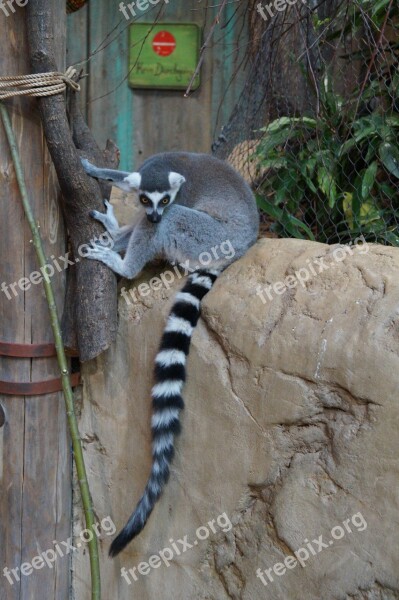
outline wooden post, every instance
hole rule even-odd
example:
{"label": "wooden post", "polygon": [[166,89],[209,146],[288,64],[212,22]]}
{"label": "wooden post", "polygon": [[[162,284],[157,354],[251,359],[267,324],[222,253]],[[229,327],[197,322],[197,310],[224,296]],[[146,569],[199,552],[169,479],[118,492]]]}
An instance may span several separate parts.
{"label": "wooden post", "polygon": [[[24,600],[40,598],[62,600],[69,598],[69,555],[62,557],[55,552],[55,540],[66,553],[66,548],[61,542],[69,540],[71,528],[71,457],[63,398],[61,392],[38,396],[0,396],[0,600]],[[5,282],[0,294],[0,342],[31,344],[53,342],[46,302],[42,286],[29,280],[32,272],[37,271],[36,259],[24,217],[13,166],[3,129],[0,123],[0,249],[2,260],[0,270],[0,285]],[[49,262],[55,268],[52,280],[60,314],[64,296],[65,272],[58,269],[53,258],[65,255],[65,238],[58,200],[59,190],[44,140],[35,99],[22,99],[6,102],[18,142],[33,210],[39,224]],[[5,76],[30,73],[25,24],[25,10],[14,3],[7,16],[0,11],[0,37],[3,49],[0,58],[0,74]],[[56,358],[6,358],[0,355],[0,380],[12,382],[40,382],[58,377]],[[65,54],[65,0],[54,0],[56,19],[55,25],[58,42],[57,59],[62,67]],[[42,559],[32,559],[47,551],[47,557],[55,559],[50,568]],[[57,261],[60,267],[65,263]]]}

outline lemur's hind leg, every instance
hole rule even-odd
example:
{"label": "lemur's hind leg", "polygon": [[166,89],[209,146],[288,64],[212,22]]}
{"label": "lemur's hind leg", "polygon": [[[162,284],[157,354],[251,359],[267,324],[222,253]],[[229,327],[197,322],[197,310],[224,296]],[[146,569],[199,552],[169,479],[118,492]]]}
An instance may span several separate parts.
{"label": "lemur's hind leg", "polygon": [[240,244],[232,245],[230,238],[235,240],[233,227],[228,227],[225,221],[202,211],[180,205],[172,205],[164,214],[156,234],[157,245],[161,246],[162,253],[169,262],[182,262],[189,261],[191,270],[209,267],[218,269],[227,267],[235,256],[244,254]]}
{"label": "lemur's hind leg", "polygon": [[[102,223],[112,239],[113,244],[112,249],[117,252],[125,251],[126,249],[135,224],[120,227],[118,222],[114,214],[113,206],[106,200],[103,201],[106,208],[106,214],[95,210],[91,211],[90,216]],[[103,245],[100,240],[99,245]]]}
{"label": "lemur's hind leg", "polygon": [[112,185],[118,187],[123,190],[128,192],[138,188],[140,180],[141,179],[138,173],[132,173],[110,169],[99,168],[92,164],[86,159],[81,158],[81,162],[84,169],[87,174],[94,178],[108,181],[112,183]]}
{"label": "lemur's hind leg", "polygon": [[81,162],[84,169],[87,174],[94,178],[109,181],[116,184],[117,183],[123,182],[126,177],[129,176],[129,172],[126,172],[110,169],[101,168],[97,167],[88,161],[87,159],[81,158]]}
{"label": "lemur's hind leg", "polygon": [[128,225],[121,228],[120,229],[117,236],[113,238],[114,244],[112,249],[116,252],[125,252],[129,243],[135,224],[131,225]]}
{"label": "lemur's hind leg", "polygon": [[147,263],[154,259],[158,253],[156,246],[154,244],[154,225],[149,223],[145,217],[134,227],[129,237],[124,259],[114,250],[94,244],[85,252],[85,257],[91,259],[98,260],[104,263],[116,273],[127,278],[132,279],[138,275]]}

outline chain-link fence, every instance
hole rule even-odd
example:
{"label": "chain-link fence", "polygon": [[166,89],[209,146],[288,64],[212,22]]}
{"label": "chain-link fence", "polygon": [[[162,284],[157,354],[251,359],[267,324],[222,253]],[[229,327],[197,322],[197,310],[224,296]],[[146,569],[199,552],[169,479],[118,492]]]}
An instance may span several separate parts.
{"label": "chain-link fence", "polygon": [[262,2],[251,0],[249,14],[251,34],[248,78],[239,103],[213,147],[216,155],[230,160],[253,184],[263,216],[263,227],[270,234],[311,239],[329,243],[345,242],[362,235],[369,241],[399,246],[399,4],[396,0],[281,0]]}

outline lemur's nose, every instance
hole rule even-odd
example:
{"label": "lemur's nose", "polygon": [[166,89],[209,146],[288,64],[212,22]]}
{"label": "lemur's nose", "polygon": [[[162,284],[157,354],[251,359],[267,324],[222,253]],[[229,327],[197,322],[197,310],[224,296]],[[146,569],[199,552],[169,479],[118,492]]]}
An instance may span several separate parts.
{"label": "lemur's nose", "polygon": [[155,211],[153,211],[153,212],[147,215],[148,220],[153,223],[157,223],[160,222],[161,218],[161,215]]}

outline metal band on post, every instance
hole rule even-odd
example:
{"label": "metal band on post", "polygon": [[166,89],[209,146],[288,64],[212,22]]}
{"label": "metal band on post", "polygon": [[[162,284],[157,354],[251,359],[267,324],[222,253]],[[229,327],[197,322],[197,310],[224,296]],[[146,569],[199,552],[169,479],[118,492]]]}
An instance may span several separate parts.
{"label": "metal band on post", "polygon": [[[19,383],[0,380],[0,395],[27,396],[32,396],[49,394],[57,392],[62,390],[62,385],[61,378],[56,378],[40,382],[29,382]],[[36,344],[19,344],[0,341],[0,356],[15,358],[47,358],[56,356],[55,345],[50,343]],[[78,386],[81,382],[80,377],[80,373],[72,373],[71,380],[72,387]]]}

